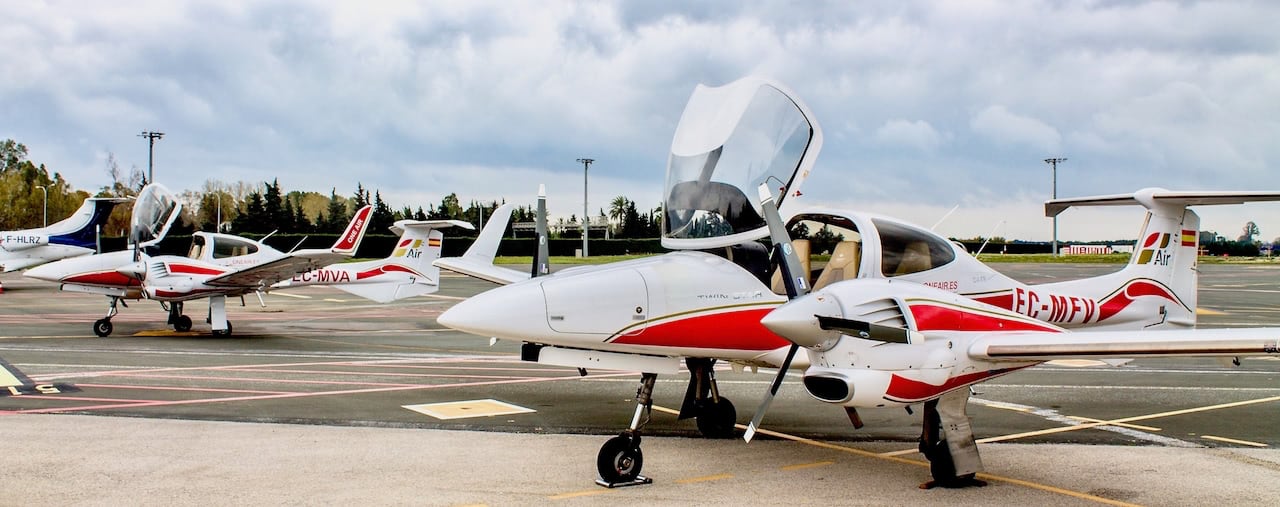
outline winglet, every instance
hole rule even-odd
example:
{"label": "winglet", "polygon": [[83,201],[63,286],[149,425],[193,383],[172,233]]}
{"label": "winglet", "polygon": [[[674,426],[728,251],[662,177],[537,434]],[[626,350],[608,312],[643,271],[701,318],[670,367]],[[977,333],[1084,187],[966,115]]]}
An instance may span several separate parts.
{"label": "winglet", "polygon": [[367,229],[370,216],[372,212],[372,205],[367,205],[356,211],[350,223],[331,249],[332,253],[347,255],[353,255],[358,247]]}

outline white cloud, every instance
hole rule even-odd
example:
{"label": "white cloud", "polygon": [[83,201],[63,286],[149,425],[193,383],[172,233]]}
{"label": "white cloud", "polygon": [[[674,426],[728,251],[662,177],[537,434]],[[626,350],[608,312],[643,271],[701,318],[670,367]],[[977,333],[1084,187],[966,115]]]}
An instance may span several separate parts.
{"label": "white cloud", "polygon": [[[350,193],[358,181],[406,200],[392,205],[431,205],[449,191],[469,200],[547,183],[550,188],[580,188],[579,156],[596,157],[602,199],[625,193],[639,202],[656,200],[672,132],[688,94],[696,83],[721,84],[751,72],[769,75],[789,84],[812,108],[829,136],[805,193],[816,200],[883,204],[896,200],[935,204],[1037,202],[1050,194],[1043,158],[1060,154],[1071,160],[1060,172],[1060,195],[1115,193],[1156,185],[1172,188],[1280,188],[1280,49],[1273,34],[1280,4],[1240,2],[976,2],[925,4],[894,2],[818,3],[799,10],[789,3],[442,2],[390,1],[367,5],[281,1],[117,3],[20,2],[7,6],[0,28],[0,136],[27,143],[33,158],[87,189],[106,184],[100,154],[111,150],[124,166],[146,167],[146,143],[135,135],[145,129],[168,133],[156,146],[157,177],[174,188],[196,188],[207,178],[259,180],[278,176],[285,188]],[[1280,225],[1280,214],[1259,205],[1254,221]],[[975,230],[985,235],[986,219],[974,218]]]}
{"label": "white cloud", "polygon": [[1002,105],[994,105],[984,109],[974,116],[970,123],[971,128],[997,145],[1008,145],[1021,144],[1051,154],[1058,153],[1061,149],[1061,136],[1055,128],[1035,118],[1016,114],[1009,111]]}
{"label": "white cloud", "polygon": [[882,143],[910,148],[922,151],[933,151],[941,144],[942,138],[939,134],[928,122],[921,120],[911,121],[900,119],[896,119],[883,124],[876,132],[873,138]]}

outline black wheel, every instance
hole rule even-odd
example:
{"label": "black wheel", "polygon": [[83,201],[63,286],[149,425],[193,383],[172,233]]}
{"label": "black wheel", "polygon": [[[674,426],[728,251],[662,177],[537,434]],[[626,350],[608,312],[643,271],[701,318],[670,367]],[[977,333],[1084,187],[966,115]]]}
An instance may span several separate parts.
{"label": "black wheel", "polygon": [[227,328],[224,330],[212,330],[212,335],[222,337],[231,336],[233,327],[231,322],[227,320]]}
{"label": "black wheel", "polygon": [[600,449],[597,462],[600,478],[609,483],[618,483],[634,481],[639,477],[643,462],[642,452],[639,446],[639,439],[624,435],[610,438]]}
{"label": "black wheel", "polygon": [[109,319],[100,319],[94,322],[93,329],[95,334],[99,337],[107,337],[113,332],[113,326]]}
{"label": "black wheel", "polygon": [[183,315],[179,315],[175,320],[174,324],[174,328],[176,331],[183,332],[189,331],[192,327],[192,321],[189,316]]}
{"label": "black wheel", "polygon": [[736,409],[727,398],[721,397],[718,404],[709,399],[706,401],[696,419],[697,426],[702,435],[708,438],[730,438],[734,436],[736,419]]}

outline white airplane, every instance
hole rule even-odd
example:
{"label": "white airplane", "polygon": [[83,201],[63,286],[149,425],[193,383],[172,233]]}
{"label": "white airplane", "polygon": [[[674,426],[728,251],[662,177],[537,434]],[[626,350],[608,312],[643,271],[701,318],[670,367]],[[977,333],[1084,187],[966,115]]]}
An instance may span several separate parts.
{"label": "white airplane", "polygon": [[[791,230],[801,223],[824,224],[842,231],[825,268],[812,273],[808,250],[816,240],[791,242],[780,219],[765,220],[795,194],[811,169],[822,144],[822,134],[808,108],[782,84],[751,77],[719,88],[697,87],[677,127],[668,166],[664,206],[663,243],[667,248],[694,250],[604,265],[570,268],[542,278],[491,265],[492,252],[470,251],[459,260],[440,259],[436,265],[507,284],[460,302],[437,319],[442,325],[482,336],[523,341],[523,359],[571,367],[642,371],[641,385],[631,426],[603,445],[597,459],[601,485],[615,486],[649,481],[641,475],[640,432],[648,417],[656,374],[675,374],[683,358],[691,377],[679,418],[695,417],[703,434],[730,436],[737,416],[732,404],[717,393],[713,367],[718,359],[752,367],[790,364],[796,346],[761,321],[793,296],[849,280],[852,287],[881,288],[879,305],[857,309],[856,318],[884,327],[905,322],[895,333],[911,337],[907,346],[928,338],[930,329],[911,328],[919,319],[890,303],[921,292],[945,294],[947,303],[984,312],[937,311],[939,331],[989,324],[979,317],[993,314],[992,325],[1020,323],[1018,329],[1044,333],[1070,327],[1110,330],[1105,335],[1070,334],[1108,340],[1148,328],[1186,328],[1195,324],[1195,233],[1199,218],[1185,206],[1280,199],[1280,193],[1237,193],[1142,191],[1133,195],[1057,201],[1046,206],[1051,214],[1068,205],[1138,203],[1149,208],[1140,250],[1121,272],[1078,282],[1027,286],[993,271],[950,242],[922,228],[887,217],[842,210],[810,210],[792,213]],[[1024,361],[998,373],[950,368],[957,360],[906,378],[919,384],[900,403],[925,403],[925,421],[942,420],[937,406],[926,403],[946,393],[1032,363]],[[1240,337],[1225,333],[1181,334],[1197,353],[1216,346],[1237,345]],[[813,354],[815,374],[840,363],[828,363],[834,356]],[[780,251],[771,256],[757,240],[771,234]],[[847,329],[836,319],[824,336],[842,336]],[[760,201],[745,197],[763,186]],[[1247,349],[1272,354],[1266,345]],[[890,288],[907,288],[897,297]]]}
{"label": "white airplane", "polygon": [[400,237],[391,255],[384,259],[336,264],[313,270],[296,273],[290,278],[274,284],[272,289],[319,285],[330,286],[379,303],[386,303],[410,297],[437,292],[439,288],[439,268],[431,264],[439,258],[444,237],[440,229],[450,227],[458,227],[474,231],[474,226],[467,222],[458,220],[399,220],[390,229]]}
{"label": "white airplane", "polygon": [[0,232],[0,272],[7,273],[62,259],[92,254],[100,250],[98,242],[100,228],[108,219],[115,206],[129,200],[125,198],[88,198],[70,217],[42,228]]}

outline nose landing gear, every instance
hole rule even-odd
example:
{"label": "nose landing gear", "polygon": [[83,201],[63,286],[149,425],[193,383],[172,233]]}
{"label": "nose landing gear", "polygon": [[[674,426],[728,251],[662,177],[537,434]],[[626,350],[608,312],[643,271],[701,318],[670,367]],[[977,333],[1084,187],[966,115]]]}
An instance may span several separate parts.
{"label": "nose landing gear", "polygon": [[652,483],[652,479],[640,475],[643,463],[643,454],[640,448],[641,430],[649,421],[652,409],[652,393],[658,375],[644,372],[636,397],[637,406],[630,426],[618,436],[610,439],[602,446],[598,454],[597,462],[599,477],[597,484],[604,487],[612,488]]}

